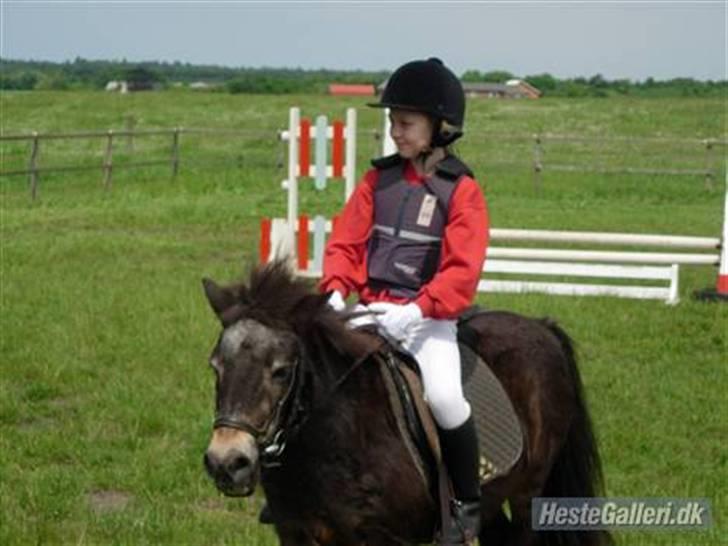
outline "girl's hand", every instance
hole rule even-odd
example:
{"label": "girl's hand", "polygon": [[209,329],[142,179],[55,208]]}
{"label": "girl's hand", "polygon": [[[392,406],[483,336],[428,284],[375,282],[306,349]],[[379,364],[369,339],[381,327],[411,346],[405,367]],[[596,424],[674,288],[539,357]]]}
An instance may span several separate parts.
{"label": "girl's hand", "polygon": [[411,328],[420,322],[423,317],[421,309],[414,303],[410,303],[402,305],[384,302],[376,302],[368,306],[369,310],[379,314],[376,319],[380,326],[392,337],[397,340],[402,341],[406,340]]}
{"label": "girl's hand", "polygon": [[331,307],[338,312],[343,311],[346,307],[346,303],[342,295],[338,290],[334,290],[329,297],[327,304]]}

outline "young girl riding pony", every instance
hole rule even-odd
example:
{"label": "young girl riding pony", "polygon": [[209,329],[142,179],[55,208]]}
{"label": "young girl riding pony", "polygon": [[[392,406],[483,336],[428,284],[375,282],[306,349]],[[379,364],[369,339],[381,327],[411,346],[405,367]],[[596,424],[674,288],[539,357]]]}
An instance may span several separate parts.
{"label": "young girl riding pony", "polygon": [[468,544],[477,537],[480,525],[479,449],[471,409],[463,394],[456,324],[457,318],[473,301],[486,253],[489,225],[485,198],[469,167],[453,154],[450,145],[463,135],[465,96],[459,79],[437,58],[409,62],[394,71],[378,103],[369,105],[390,109],[391,133],[398,153],[376,160],[347,202],[325,251],[321,290],[331,293],[329,305],[343,311],[346,297],[356,292],[360,303],[373,312],[380,327],[413,354],[420,366],[426,399],[438,426],[444,461],[452,481],[455,497],[452,507],[453,524],[442,532],[442,545]]}

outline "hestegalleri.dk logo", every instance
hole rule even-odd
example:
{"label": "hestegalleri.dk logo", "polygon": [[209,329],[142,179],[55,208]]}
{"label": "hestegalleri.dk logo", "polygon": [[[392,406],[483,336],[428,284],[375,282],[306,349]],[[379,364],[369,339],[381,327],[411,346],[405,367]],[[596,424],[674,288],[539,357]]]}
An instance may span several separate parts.
{"label": "hestegalleri.dk logo", "polygon": [[545,531],[568,530],[578,531],[624,529],[656,529],[702,530],[711,526],[712,520],[710,500],[701,498],[613,498],[603,497],[583,498],[571,497],[557,498],[537,497],[532,500],[532,529]]}

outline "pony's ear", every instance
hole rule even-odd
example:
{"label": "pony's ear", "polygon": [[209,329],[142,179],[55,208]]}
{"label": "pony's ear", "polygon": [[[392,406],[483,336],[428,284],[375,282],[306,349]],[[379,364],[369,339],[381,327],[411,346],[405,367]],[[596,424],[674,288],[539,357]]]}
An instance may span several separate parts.
{"label": "pony's ear", "polygon": [[211,307],[217,316],[221,317],[224,312],[235,304],[235,296],[231,290],[221,287],[212,280],[208,278],[203,278],[202,282],[206,296]]}

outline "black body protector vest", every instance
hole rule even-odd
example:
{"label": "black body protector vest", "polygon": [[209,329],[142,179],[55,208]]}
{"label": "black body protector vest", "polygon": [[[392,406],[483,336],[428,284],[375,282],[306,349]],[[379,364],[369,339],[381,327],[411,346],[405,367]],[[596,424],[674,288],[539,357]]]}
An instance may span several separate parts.
{"label": "black body protector vest", "polygon": [[421,286],[431,280],[438,269],[444,232],[447,222],[451,196],[463,175],[473,176],[469,168],[457,158],[451,155],[446,157],[435,166],[435,174],[416,185],[407,182],[404,177],[405,162],[398,154],[371,161],[378,170],[378,180],[374,195],[374,220],[367,253],[368,285],[375,290],[387,290],[394,296],[414,298]]}

